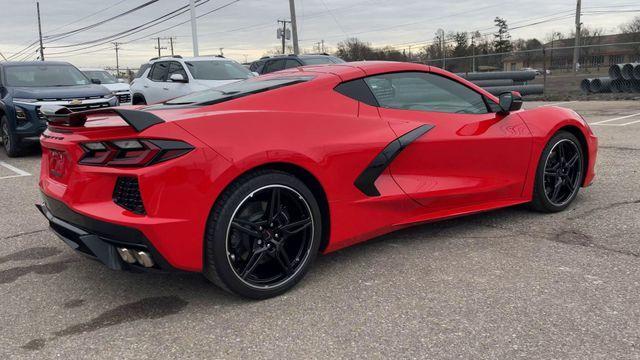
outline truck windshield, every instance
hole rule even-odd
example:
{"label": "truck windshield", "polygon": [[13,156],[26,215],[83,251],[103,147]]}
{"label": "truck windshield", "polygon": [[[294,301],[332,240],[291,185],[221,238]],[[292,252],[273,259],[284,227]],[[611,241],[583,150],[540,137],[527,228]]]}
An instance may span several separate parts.
{"label": "truck windshield", "polygon": [[246,79],[252,77],[253,75],[250,71],[243,66],[232,61],[219,61],[221,60],[205,61],[196,61],[186,62],[187,65],[194,79],[203,80],[229,80]]}
{"label": "truck windshield", "polygon": [[113,84],[117,83],[117,79],[112,75],[106,71],[96,71],[86,70],[82,72],[91,79],[97,79],[101,81],[101,84]]}
{"label": "truck windshield", "polygon": [[86,85],[90,84],[89,79],[75,67],[68,65],[21,65],[17,66],[9,66],[5,68],[6,81],[8,86],[19,87],[38,87],[61,86],[67,86]]}
{"label": "truck windshield", "polygon": [[285,77],[264,79],[254,78],[247,80],[234,83],[195,93],[168,101],[163,104],[167,105],[189,105],[193,104],[202,105],[210,105],[250,95],[300,83],[308,81],[313,78],[309,76],[297,76],[295,77]]}

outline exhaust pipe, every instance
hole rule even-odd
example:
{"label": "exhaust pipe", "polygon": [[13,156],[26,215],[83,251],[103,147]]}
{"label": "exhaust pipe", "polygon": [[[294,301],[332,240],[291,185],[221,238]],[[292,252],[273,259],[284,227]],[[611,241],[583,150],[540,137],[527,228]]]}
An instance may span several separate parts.
{"label": "exhaust pipe", "polygon": [[135,258],[138,263],[147,268],[153,267],[154,263],[149,253],[142,251],[136,251],[133,253]]}
{"label": "exhaust pipe", "polygon": [[137,263],[142,266],[146,268],[152,268],[155,264],[150,254],[146,252],[137,250],[133,250],[125,248],[117,248],[118,253],[122,259],[124,261],[129,264],[133,264]]}
{"label": "exhaust pipe", "polygon": [[122,259],[124,261],[127,263],[132,264],[136,263],[136,260],[134,256],[132,251],[126,248],[117,248],[118,253]]}

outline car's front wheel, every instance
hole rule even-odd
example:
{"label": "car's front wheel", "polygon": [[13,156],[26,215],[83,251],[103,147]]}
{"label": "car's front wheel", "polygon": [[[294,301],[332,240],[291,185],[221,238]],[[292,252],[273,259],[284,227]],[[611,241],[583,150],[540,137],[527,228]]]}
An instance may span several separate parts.
{"label": "car's front wheel", "polygon": [[0,119],[0,139],[6,152],[9,157],[16,157],[20,155],[20,143],[18,137],[14,134],[9,125],[8,120],[6,116],[2,116]]}
{"label": "car's front wheel", "polygon": [[543,151],[537,168],[533,199],[531,204],[534,209],[543,212],[558,212],[567,208],[575,198],[580,188],[584,173],[584,154],[580,143],[576,136],[567,131],[560,131],[552,137]]}
{"label": "car's front wheel", "polygon": [[140,94],[134,94],[132,97],[132,105],[148,105],[144,96]]}
{"label": "car's front wheel", "polygon": [[224,289],[245,297],[260,299],[276,296],[288,290],[301,280],[313,262],[317,254],[322,234],[322,222],[320,208],[313,194],[303,182],[290,174],[278,171],[260,171],[243,177],[230,186],[220,197],[212,211],[207,228],[205,254],[205,275],[212,281]]}

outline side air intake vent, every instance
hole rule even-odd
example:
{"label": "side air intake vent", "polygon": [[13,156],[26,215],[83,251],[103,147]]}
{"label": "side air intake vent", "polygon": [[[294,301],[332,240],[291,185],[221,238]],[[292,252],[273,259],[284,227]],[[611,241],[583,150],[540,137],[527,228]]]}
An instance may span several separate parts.
{"label": "side air intake vent", "polygon": [[128,210],[137,214],[144,215],[146,213],[139,189],[138,179],[134,177],[118,177],[113,194],[113,201],[118,205]]}

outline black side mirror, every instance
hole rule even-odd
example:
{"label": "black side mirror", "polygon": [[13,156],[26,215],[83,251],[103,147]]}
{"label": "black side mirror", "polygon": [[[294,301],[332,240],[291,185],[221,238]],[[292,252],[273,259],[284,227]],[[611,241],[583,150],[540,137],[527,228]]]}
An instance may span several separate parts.
{"label": "black side mirror", "polygon": [[101,80],[93,78],[91,79],[91,83],[99,85],[101,84]]}
{"label": "black side mirror", "polygon": [[499,95],[499,104],[501,111],[499,112],[506,114],[510,112],[520,110],[523,104],[522,100],[522,96],[517,92],[513,91],[511,92],[506,92]]}

